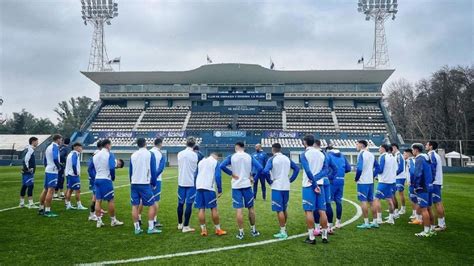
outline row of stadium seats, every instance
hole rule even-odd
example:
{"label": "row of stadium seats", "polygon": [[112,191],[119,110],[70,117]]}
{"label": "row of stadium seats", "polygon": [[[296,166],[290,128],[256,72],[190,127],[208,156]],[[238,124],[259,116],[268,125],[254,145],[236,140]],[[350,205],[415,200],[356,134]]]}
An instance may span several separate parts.
{"label": "row of stadium seats", "polygon": [[319,106],[301,107],[303,106],[285,106],[286,116],[287,130],[292,131],[316,131],[326,133],[335,132],[335,127],[330,108],[329,107]]}
{"label": "row of stadium seats", "polygon": [[187,114],[189,111],[189,107],[185,106],[165,107],[161,107],[155,106],[147,109],[137,128],[137,131],[178,131],[182,130],[183,125],[185,121]]}
{"label": "row of stadium seats", "polygon": [[[136,146],[136,138],[122,137],[111,137],[113,138],[109,138],[112,143],[113,146]],[[171,137],[169,138],[164,138],[163,141],[163,146],[171,146],[173,147],[186,146],[186,138],[176,137]],[[147,144],[149,146],[153,146],[154,144],[154,138],[146,138]],[[201,144],[202,140],[202,138],[196,138],[196,144]],[[104,139],[98,139],[91,145],[96,146],[98,141]]]}
{"label": "row of stadium seats", "polygon": [[[303,147],[302,140],[293,138],[264,138],[260,141],[263,147],[271,147],[273,143],[281,143],[282,147],[291,148],[299,148]],[[321,143],[322,147],[326,147],[330,144],[336,148],[355,148],[357,143],[357,139],[329,139],[328,143],[325,139],[321,139]],[[368,147],[371,148],[377,148],[377,147],[372,140],[368,140]]]}
{"label": "row of stadium seats", "polygon": [[334,108],[338,123],[341,131],[349,133],[373,133],[382,134],[387,132],[386,123],[381,109],[377,106],[351,107],[353,106],[337,106]]}
{"label": "row of stadium seats", "polygon": [[242,130],[282,130],[282,116],[281,112],[270,112],[266,111],[264,112],[260,112],[256,114],[252,115],[237,115],[237,129]]}
{"label": "row of stadium seats", "polygon": [[221,130],[232,129],[233,115],[222,114],[218,112],[191,112],[191,116],[186,129],[191,130]]}
{"label": "row of stadium seats", "polygon": [[91,126],[91,131],[128,131],[132,130],[138,119],[143,111],[143,109],[137,108],[130,108],[120,107],[116,105],[107,105],[102,108],[95,118]]}

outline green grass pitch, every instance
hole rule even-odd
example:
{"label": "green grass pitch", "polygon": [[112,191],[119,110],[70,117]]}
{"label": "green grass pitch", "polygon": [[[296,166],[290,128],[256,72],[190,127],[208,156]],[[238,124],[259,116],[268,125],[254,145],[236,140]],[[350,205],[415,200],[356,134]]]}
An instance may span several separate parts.
{"label": "green grass pitch", "polygon": [[[99,229],[95,228],[95,223],[87,221],[88,211],[66,211],[62,201],[53,201],[53,210],[59,214],[58,218],[47,218],[38,216],[35,210],[17,208],[0,212],[0,265],[66,265],[128,259],[170,254],[246,244],[272,239],[272,235],[279,230],[275,215],[271,210],[271,201],[256,200],[257,227],[263,235],[256,238],[251,237],[247,225],[245,240],[235,239],[236,230],[235,215],[231,205],[230,177],[223,175],[224,194],[218,201],[222,227],[230,233],[222,238],[211,234],[207,237],[200,237],[196,209],[191,219],[191,224],[197,232],[183,234],[177,230],[176,206],[177,168],[167,168],[164,174],[159,218],[164,226],[162,234],[134,236],[131,217],[130,186],[125,186],[115,189],[117,218],[126,223],[121,227],[110,227],[109,218],[105,217],[106,227]],[[407,224],[409,213],[397,220],[394,226],[384,225],[380,228],[362,231],[355,228],[362,218],[339,230],[331,237],[329,245],[319,243],[315,246],[303,244],[304,237],[254,246],[218,252],[140,262],[137,264],[238,264],[269,265],[364,264],[405,264],[474,265],[474,239],[473,235],[474,209],[474,174],[446,174],[443,193],[448,230],[432,238],[419,239],[413,235],[423,229],[419,226]],[[21,181],[19,167],[0,167],[0,210],[17,206]],[[290,236],[306,232],[304,217],[301,205],[301,176],[292,185],[290,196],[288,229]],[[357,202],[352,173],[346,177],[345,198]],[[38,200],[43,181],[43,168],[38,168],[35,180],[34,199]],[[344,201],[343,222],[356,215],[356,207]],[[120,169],[115,186],[128,185],[127,169]],[[91,194],[83,194],[82,202],[89,207]],[[82,177],[83,192],[88,191],[88,180]],[[213,228],[208,215],[208,229]],[[84,167],[81,173],[87,173]]]}

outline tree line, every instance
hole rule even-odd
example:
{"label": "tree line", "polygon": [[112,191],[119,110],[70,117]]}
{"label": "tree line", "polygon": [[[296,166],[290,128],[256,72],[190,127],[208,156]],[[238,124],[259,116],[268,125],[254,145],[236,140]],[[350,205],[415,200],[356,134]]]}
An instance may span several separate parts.
{"label": "tree line", "polygon": [[433,140],[437,140],[441,147],[450,151],[455,150],[459,151],[459,140],[462,140],[463,153],[474,154],[474,104],[473,100],[474,90],[474,67],[451,67],[445,66],[428,77],[412,84],[403,78],[388,84],[384,99],[398,132],[407,142]]}
{"label": "tree line", "polygon": [[0,134],[49,134],[58,133],[68,137],[72,135],[74,131],[78,130],[91,112],[96,102],[94,102],[91,98],[83,96],[83,97],[70,98],[68,101],[61,101],[54,110],[58,117],[56,124],[47,118],[38,118],[24,109],[19,112],[14,112],[13,115],[2,124],[0,124]]}

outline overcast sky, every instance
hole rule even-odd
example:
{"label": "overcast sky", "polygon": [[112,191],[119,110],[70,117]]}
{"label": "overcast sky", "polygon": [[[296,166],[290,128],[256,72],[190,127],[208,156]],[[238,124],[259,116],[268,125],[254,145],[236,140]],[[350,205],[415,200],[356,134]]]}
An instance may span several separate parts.
{"label": "overcast sky", "polygon": [[[204,1],[171,1],[119,0],[119,14],[106,29],[106,41],[109,58],[122,56],[121,70],[190,70],[206,63],[206,53],[216,63],[235,62],[260,64],[268,68],[270,57],[275,61],[276,69],[286,70],[301,69],[348,69],[361,68],[356,63],[361,54],[368,60],[371,54],[374,25],[357,12],[357,0],[267,1],[222,0]],[[85,26],[80,16],[80,0],[1,0],[0,8],[0,95],[4,100],[3,113],[8,115],[23,108],[41,117],[47,117],[56,123],[56,117],[53,110],[59,101],[72,97],[85,95],[97,100],[99,87],[78,72],[87,68],[93,26]],[[391,66],[397,70],[388,82],[402,77],[414,82],[429,75],[444,65],[472,65],[474,56],[474,5],[472,0],[399,0],[399,12],[395,21],[386,21],[386,30]]]}

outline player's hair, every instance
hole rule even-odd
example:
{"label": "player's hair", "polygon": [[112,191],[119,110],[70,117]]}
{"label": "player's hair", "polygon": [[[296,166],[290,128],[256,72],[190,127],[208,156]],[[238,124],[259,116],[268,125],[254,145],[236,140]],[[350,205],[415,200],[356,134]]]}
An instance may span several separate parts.
{"label": "player's hair", "polygon": [[146,142],[145,138],[138,138],[137,141],[137,146],[140,148],[142,148],[146,146]]}
{"label": "player's hair", "polygon": [[320,147],[321,145],[321,141],[319,139],[315,139],[315,141],[314,141],[316,145],[316,146]]}
{"label": "player's hair", "polygon": [[419,143],[413,143],[411,147],[412,147],[412,150],[418,150],[419,152],[423,152],[424,149],[423,144]]}
{"label": "player's hair", "polygon": [[31,137],[30,136],[29,141],[30,146],[34,141],[38,141],[38,138],[36,137]]}
{"label": "player's hair", "polygon": [[196,144],[195,138],[193,137],[188,137],[187,140],[186,145],[187,147],[191,147],[191,148],[195,146]]}
{"label": "player's hair", "polygon": [[72,145],[72,148],[81,147],[84,145],[80,144],[82,143],[76,142]]}
{"label": "player's hair", "polygon": [[331,144],[329,144],[326,148],[326,150],[330,150],[334,149],[334,146]]}
{"label": "player's hair", "polygon": [[389,145],[387,145],[388,150],[386,150],[390,153],[394,152],[393,151],[393,148]]}
{"label": "player's hair", "polygon": [[163,140],[162,138],[156,138],[154,141],[154,145],[157,146],[162,144]]}
{"label": "player's hair", "polygon": [[111,145],[111,141],[109,139],[106,139],[102,140],[102,147],[105,147],[107,145]]}
{"label": "player's hair", "polygon": [[243,142],[239,141],[235,143],[235,146],[239,146],[240,148],[244,148],[245,146],[245,144]]}
{"label": "player's hair", "polygon": [[193,151],[199,151],[200,149],[201,148],[197,145],[196,144],[193,148]]}
{"label": "player's hair", "polygon": [[388,144],[381,144],[380,147],[382,147],[385,151],[386,152],[390,152],[391,148]]}
{"label": "player's hair", "polygon": [[313,146],[315,141],[315,139],[313,135],[306,135],[303,137],[303,141],[306,142],[307,145],[309,146]]}
{"label": "player's hair", "polygon": [[368,145],[368,142],[365,140],[358,140],[357,143],[359,143],[363,145],[365,147],[369,146]]}
{"label": "player's hair", "polygon": [[392,148],[395,147],[398,149],[399,149],[399,145],[396,143],[391,143],[391,146]]}
{"label": "player's hair", "polygon": [[214,156],[213,155],[218,157],[218,154],[216,152],[212,152],[211,151],[210,156]]}
{"label": "player's hair", "polygon": [[273,144],[272,145],[272,150],[273,148],[276,152],[280,152],[282,148],[281,144],[279,143],[275,143]]}
{"label": "player's hair", "polygon": [[438,143],[435,141],[432,140],[428,141],[428,143],[431,147],[432,145],[433,150],[437,150],[438,148]]}
{"label": "player's hair", "polygon": [[63,142],[65,145],[69,145],[71,141],[70,138],[65,138]]}
{"label": "player's hair", "polygon": [[98,140],[97,143],[97,148],[100,149],[103,147],[103,141],[102,140]]}
{"label": "player's hair", "polygon": [[413,154],[413,150],[410,148],[406,149],[403,151],[411,154]]}
{"label": "player's hair", "polygon": [[116,168],[123,168],[124,166],[124,161],[121,159],[116,160],[120,163],[120,166],[116,165],[119,166]]}
{"label": "player's hair", "polygon": [[53,134],[52,140],[54,141],[58,141],[56,140],[62,139],[62,136],[60,134],[56,134],[54,136]]}

